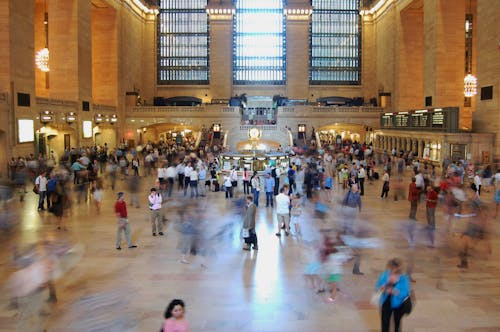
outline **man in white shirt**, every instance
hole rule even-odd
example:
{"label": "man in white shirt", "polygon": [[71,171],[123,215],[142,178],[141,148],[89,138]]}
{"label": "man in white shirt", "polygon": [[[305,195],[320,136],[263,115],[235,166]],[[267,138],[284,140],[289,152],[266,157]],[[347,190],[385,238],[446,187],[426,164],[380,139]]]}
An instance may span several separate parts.
{"label": "man in white shirt", "polygon": [[183,189],[184,185],[184,174],[185,166],[183,162],[180,162],[176,167],[176,172],[178,176],[178,190],[179,190]]}
{"label": "man in white shirt", "polygon": [[417,172],[417,173],[415,176],[415,183],[417,188],[419,192],[419,201],[421,200],[421,196],[424,192],[425,194],[425,181],[423,176],[421,172]]}
{"label": "man in white shirt", "polygon": [[149,206],[151,213],[152,236],[156,236],[157,232],[161,236],[165,235],[162,231],[163,223],[161,212],[162,203],[162,199],[161,194],[157,192],[156,188],[151,188],[150,195],[148,196]]}
{"label": "man in white shirt", "polygon": [[276,207],[278,226],[278,231],[275,236],[281,236],[281,230],[284,224],[285,233],[288,237],[290,230],[290,224],[289,226],[290,218],[289,210],[290,204],[290,200],[289,196],[284,193],[288,193],[288,186],[284,186],[280,189],[280,193],[275,197],[276,201]]}
{"label": "man in white shirt", "polygon": [[39,196],[38,208],[38,212],[39,211],[45,210],[44,205],[44,201],[46,197],[47,189],[47,183],[48,181],[46,177],[46,171],[42,171],[39,176],[35,179],[35,186],[37,187]]}
{"label": "man in white shirt", "polygon": [[363,196],[364,194],[364,183],[366,176],[366,172],[362,164],[361,166],[360,164],[357,177],[358,179],[359,186],[360,192],[360,196]]}
{"label": "man in white shirt", "polygon": [[190,184],[190,177],[191,173],[193,170],[191,163],[188,163],[184,168],[184,196],[188,195],[187,194],[187,191]]}
{"label": "man in white shirt", "polygon": [[168,185],[168,197],[171,197],[172,192],[174,184],[174,180],[177,175],[176,167],[172,164],[170,164],[168,168],[166,170],[166,174]]}

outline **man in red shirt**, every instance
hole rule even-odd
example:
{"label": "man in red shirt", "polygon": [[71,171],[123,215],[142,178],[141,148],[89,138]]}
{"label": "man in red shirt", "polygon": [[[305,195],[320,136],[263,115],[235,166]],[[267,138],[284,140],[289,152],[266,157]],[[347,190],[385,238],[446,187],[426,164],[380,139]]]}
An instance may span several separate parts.
{"label": "man in red shirt", "polygon": [[416,220],[417,205],[418,205],[419,192],[417,187],[416,184],[416,179],[414,176],[409,186],[408,201],[410,201],[411,206],[410,209],[409,219],[414,220]]}
{"label": "man in red shirt", "polygon": [[431,187],[433,186],[427,185],[426,204],[426,208],[427,226],[429,237],[431,247],[434,247],[435,219],[435,211],[437,204],[438,199],[438,195],[436,191]]}
{"label": "man in red shirt", "polygon": [[130,231],[130,226],[127,217],[127,212],[126,203],[124,200],[124,193],[119,191],[115,205],[115,213],[118,219],[117,237],[116,248],[117,250],[121,250],[121,240],[122,229],[125,233],[125,235],[127,242],[128,248],[137,248],[137,245],[132,244],[131,240]]}

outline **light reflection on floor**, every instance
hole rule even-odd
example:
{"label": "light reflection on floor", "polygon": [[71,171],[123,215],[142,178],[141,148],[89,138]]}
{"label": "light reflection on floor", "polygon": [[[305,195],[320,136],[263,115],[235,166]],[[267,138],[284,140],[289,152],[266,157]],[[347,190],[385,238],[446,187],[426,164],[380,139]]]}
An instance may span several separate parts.
{"label": "light reflection on floor", "polygon": [[[194,331],[254,331],[258,332],[313,331],[377,331],[379,324],[377,309],[370,306],[369,299],[374,282],[388,258],[395,256],[406,258],[409,253],[406,238],[406,218],[409,204],[405,201],[395,202],[378,199],[379,183],[367,187],[363,210],[358,220],[380,237],[385,245],[378,250],[364,250],[361,268],[365,276],[351,276],[352,262],[346,263],[337,303],[325,304],[325,296],[316,294],[306,287],[303,277],[304,268],[314,254],[314,241],[318,238],[317,229],[331,226],[332,221],[342,219],[338,203],[343,195],[341,191],[336,194],[329,220],[325,224],[309,215],[302,222],[303,238],[276,236],[276,218],[271,208],[258,207],[258,224],[259,252],[243,251],[240,235],[241,215],[237,214],[233,204],[224,198],[224,193],[212,193],[201,203],[207,236],[213,236],[210,253],[205,258],[195,257],[189,265],[180,263],[179,241],[181,237],[176,228],[177,211],[188,208],[193,203],[185,203],[178,192],[176,200],[169,203],[169,223],[165,237],[152,237],[146,208],[129,208],[133,240],[140,246],[136,250],[114,250],[115,223],[112,207],[116,195],[107,189],[101,215],[96,217],[93,205],[83,203],[76,205],[67,220],[68,232],[56,232],[53,219],[47,212],[37,213],[36,197],[30,192],[24,205],[19,205],[20,225],[18,231],[3,238],[4,248],[32,243],[39,239],[54,238],[82,243],[86,249],[85,255],[78,266],[57,282],[59,302],[49,308],[50,315],[41,317],[49,331],[89,331],[92,326],[111,328],[109,322],[122,322],[113,328],[128,331],[151,331],[158,330],[165,305],[174,297],[184,298],[188,306],[187,316]],[[500,330],[500,301],[500,265],[496,259],[485,260],[481,254],[469,272],[460,273],[455,269],[456,257],[426,247],[424,232],[419,234],[415,255],[414,286],[419,294],[417,310],[404,320],[404,331],[463,331],[477,329]],[[0,331],[13,331],[17,312],[6,309],[8,294],[1,294]],[[9,250],[1,252],[2,281],[6,280],[13,267],[8,265]],[[85,317],[93,312],[91,306],[102,308],[94,325]],[[442,276],[447,291],[436,289],[436,282]],[[493,240],[493,251],[498,252],[500,242],[496,236]],[[419,206],[418,218],[424,221],[425,211]],[[442,212],[438,211],[438,228],[441,224]],[[119,183],[117,190],[127,187]],[[498,235],[498,222],[494,229]],[[150,188],[149,181],[143,187]]]}

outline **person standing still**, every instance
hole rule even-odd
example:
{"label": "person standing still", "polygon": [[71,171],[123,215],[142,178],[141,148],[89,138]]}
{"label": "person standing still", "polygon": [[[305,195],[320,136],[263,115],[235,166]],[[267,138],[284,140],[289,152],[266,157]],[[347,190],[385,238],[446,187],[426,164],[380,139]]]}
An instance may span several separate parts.
{"label": "person standing still", "polygon": [[270,204],[272,208],[273,206],[274,208],[274,203],[273,199],[274,199],[273,195],[274,195],[275,182],[273,177],[268,173],[267,172],[265,179],[266,202],[266,206],[267,208]]}
{"label": "person standing still", "polygon": [[131,234],[126,205],[124,198],[124,192],[118,192],[117,199],[115,203],[115,213],[118,219],[117,226],[117,232],[116,249],[121,251],[121,236],[122,230],[124,231],[128,247],[129,248],[137,248],[137,245],[133,244],[131,240]]}
{"label": "person standing still", "polygon": [[161,210],[162,208],[161,203],[162,205],[162,198],[161,194],[157,192],[156,188],[152,187],[150,191],[150,195],[148,196],[149,206],[151,213],[151,217],[152,235],[155,236],[157,235],[157,231],[160,236],[164,235],[162,231],[163,223]]}
{"label": "person standing still", "polygon": [[416,179],[417,178],[413,177],[410,184],[409,183],[408,201],[410,201],[410,210],[409,219],[414,220],[416,220],[416,216],[418,204],[419,196],[419,191],[416,185]]}
{"label": "person standing still", "polygon": [[260,179],[258,175],[257,171],[254,171],[253,175],[251,179],[251,184],[253,195],[253,199],[254,203],[258,208],[259,195],[261,190],[261,186]]}
{"label": "person standing still", "polygon": [[390,181],[390,177],[388,172],[386,169],[382,178],[383,182],[382,192],[380,197],[382,200],[385,196],[387,199],[390,186],[389,181]]}
{"label": "person standing still", "polygon": [[389,260],[387,265],[387,269],[381,273],[375,287],[375,291],[381,290],[382,293],[379,304],[381,308],[381,332],[389,332],[392,315],[394,318],[394,331],[399,332],[400,328],[400,323],[403,316],[402,308],[401,307],[404,299],[410,295],[410,279],[407,274],[402,274],[402,264],[400,260],[396,258]]}
{"label": "person standing still", "polygon": [[243,171],[243,186],[245,196],[250,194],[250,171],[249,171],[246,166]]}
{"label": "person standing still", "polygon": [[248,237],[244,237],[245,245],[242,250],[250,250],[252,245],[252,250],[258,250],[257,236],[255,229],[256,221],[255,223],[256,215],[256,206],[253,202],[253,197],[249,195],[250,196],[246,196],[246,208],[243,221],[243,228],[248,229]]}
{"label": "person standing still", "polygon": [[46,171],[42,171],[39,176],[35,179],[35,185],[37,188],[39,196],[38,207],[38,211],[42,211],[46,209],[44,207],[44,203],[47,193],[47,184],[48,182],[46,176]]}
{"label": "person standing still", "polygon": [[360,167],[358,173],[358,181],[360,192],[360,196],[363,196],[364,194],[364,184],[366,176],[366,172],[363,165],[360,165]]}
{"label": "person standing still", "polygon": [[281,237],[281,229],[285,227],[285,233],[287,237],[290,232],[290,197],[285,193],[288,193],[288,188],[289,187],[285,186],[280,189],[280,193],[276,196],[276,200],[277,210],[276,208],[277,216],[278,231],[275,236]]}

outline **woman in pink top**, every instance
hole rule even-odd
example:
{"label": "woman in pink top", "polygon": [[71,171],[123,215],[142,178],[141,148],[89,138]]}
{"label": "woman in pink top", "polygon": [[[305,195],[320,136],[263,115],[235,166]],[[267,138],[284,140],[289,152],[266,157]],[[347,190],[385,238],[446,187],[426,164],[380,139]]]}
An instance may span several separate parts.
{"label": "woman in pink top", "polygon": [[185,309],[185,305],[183,301],[179,299],[175,299],[170,302],[167,308],[164,315],[165,318],[163,326],[163,332],[189,332],[189,327],[188,323],[184,318]]}

